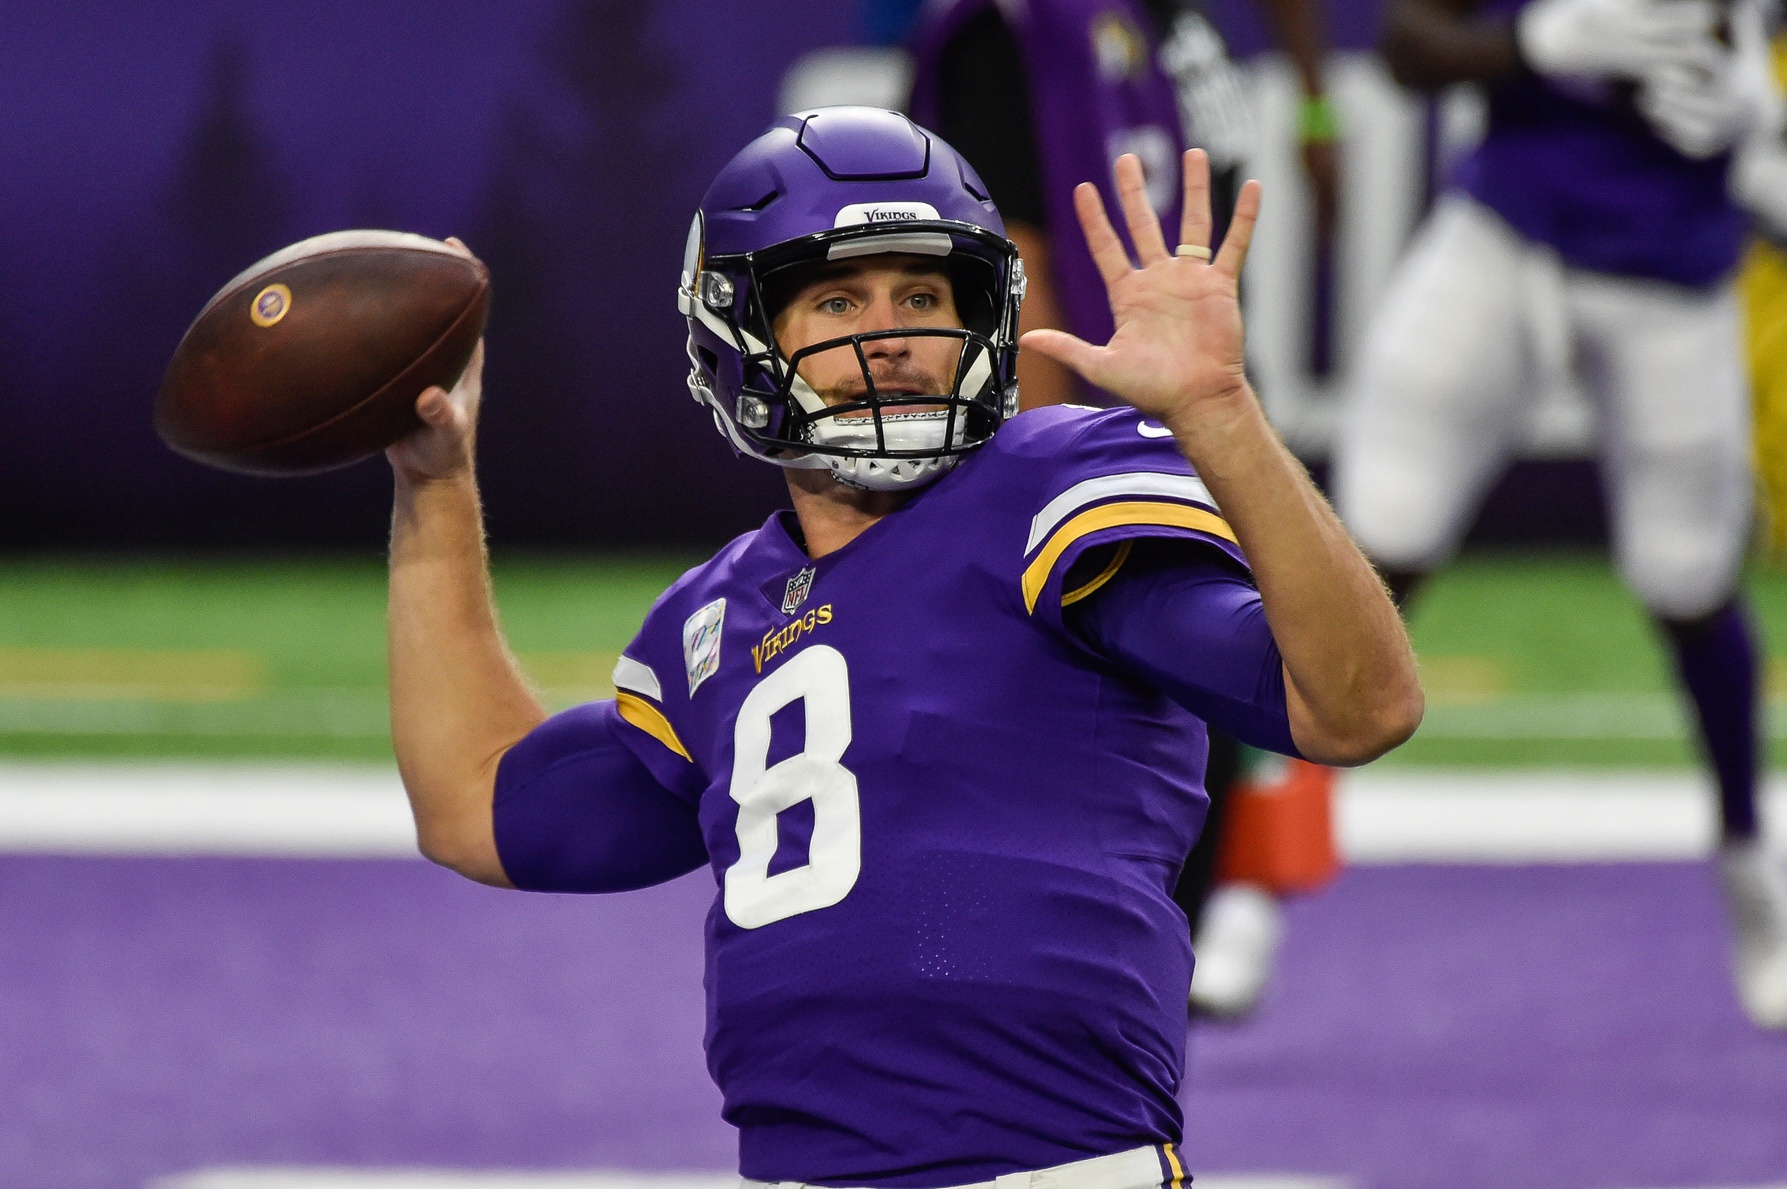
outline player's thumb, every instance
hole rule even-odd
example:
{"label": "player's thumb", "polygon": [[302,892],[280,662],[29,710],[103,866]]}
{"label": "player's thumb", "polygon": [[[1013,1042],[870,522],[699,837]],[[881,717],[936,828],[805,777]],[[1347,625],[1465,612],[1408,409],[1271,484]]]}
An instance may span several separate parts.
{"label": "player's thumb", "polygon": [[1094,374],[1098,369],[1101,350],[1069,333],[1053,329],[1036,329],[1025,333],[1020,339],[1020,346],[1061,363],[1095,384],[1098,382]]}
{"label": "player's thumb", "polygon": [[417,399],[416,410],[417,414],[424,423],[432,427],[441,427],[450,423],[453,417],[452,405],[445,390],[437,386],[426,389]]}

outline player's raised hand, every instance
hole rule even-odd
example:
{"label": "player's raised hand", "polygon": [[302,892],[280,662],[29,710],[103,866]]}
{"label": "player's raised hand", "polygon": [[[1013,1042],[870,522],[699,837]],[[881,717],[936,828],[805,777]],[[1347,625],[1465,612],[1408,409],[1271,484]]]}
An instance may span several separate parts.
{"label": "player's raised hand", "polygon": [[1228,233],[1219,252],[1210,260],[1209,157],[1201,150],[1190,150],[1184,158],[1185,189],[1178,253],[1169,252],[1158,219],[1147,201],[1141,164],[1133,154],[1120,157],[1115,168],[1119,197],[1140,267],[1133,263],[1110,222],[1096,187],[1083,183],[1075,192],[1076,208],[1093,257],[1105,283],[1116,327],[1108,344],[1096,347],[1060,330],[1035,330],[1024,335],[1023,344],[1072,368],[1092,384],[1118,396],[1174,429],[1190,428],[1186,418],[1221,413],[1235,399],[1253,400],[1244,373],[1243,335],[1237,284],[1260,208],[1260,183],[1250,180],[1242,189]]}

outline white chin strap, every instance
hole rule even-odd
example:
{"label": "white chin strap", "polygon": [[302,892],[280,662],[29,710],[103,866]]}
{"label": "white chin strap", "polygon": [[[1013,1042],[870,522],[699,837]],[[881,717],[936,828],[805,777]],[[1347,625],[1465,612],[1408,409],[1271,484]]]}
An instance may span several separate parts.
{"label": "white chin strap", "polygon": [[[864,456],[818,455],[842,484],[877,492],[918,487],[938,479],[957,463],[961,455],[940,453],[951,445],[960,447],[965,439],[966,410],[956,409],[953,441],[945,442],[950,416],[948,410],[899,413],[883,412],[881,422],[887,451],[935,451],[931,457],[895,458]],[[828,418],[814,426],[810,436],[814,445],[868,451],[880,448],[872,417]]]}

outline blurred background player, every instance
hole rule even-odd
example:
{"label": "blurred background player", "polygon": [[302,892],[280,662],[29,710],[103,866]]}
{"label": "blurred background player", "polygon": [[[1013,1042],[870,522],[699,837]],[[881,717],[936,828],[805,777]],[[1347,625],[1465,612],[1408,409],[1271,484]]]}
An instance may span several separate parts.
{"label": "blurred background player", "polygon": [[[1759,124],[1734,156],[1731,180],[1732,194],[1753,217],[1755,234],[1739,280],[1747,323],[1750,371],[1754,392],[1756,460],[1763,513],[1763,535],[1771,554],[1787,556],[1787,142],[1779,116]],[[1787,83],[1787,32],[1781,31],[1782,10],[1775,5],[1772,56],[1777,87]]]}
{"label": "blurred background player", "polygon": [[1398,81],[1423,90],[1472,81],[1488,86],[1488,130],[1416,237],[1368,333],[1335,459],[1335,492],[1341,513],[1403,603],[1454,552],[1480,501],[1518,443],[1524,414],[1549,371],[1575,371],[1594,402],[1618,568],[1669,646],[1719,789],[1722,835],[1718,861],[1735,935],[1734,964],[1740,998],[1756,1023],[1787,1028],[1787,880],[1764,856],[1756,817],[1759,657],[1738,581],[1751,523],[1750,408],[1733,280],[1749,225],[1727,191],[1732,147],[1779,120],[1758,8],[1746,0],[1724,12],[1700,0],[1395,0],[1385,19],[1384,52]]}
{"label": "blurred background player", "polygon": [[[1179,152],[1192,144],[1210,153],[1217,236],[1225,230],[1256,131],[1241,77],[1219,33],[1195,0],[945,0],[927,5],[910,39],[916,60],[911,110],[973,162],[1003,214],[1026,267],[1029,289],[1022,312],[1024,329],[1066,329],[1093,343],[1108,340],[1113,323],[1102,285],[1072,211],[1073,186],[1095,178],[1108,206],[1116,199],[1110,164],[1120,153],[1135,152],[1147,169],[1149,198],[1167,226],[1178,218]],[[1210,818],[1175,893],[1197,941],[1192,1007],[1209,1014],[1234,1017],[1252,1009],[1267,983],[1283,930],[1276,889],[1251,876],[1212,888],[1233,847],[1230,808],[1248,756],[1231,737],[1214,732],[1206,781],[1213,800]],[[1332,236],[1338,200],[1337,123],[1324,84],[1325,35],[1315,0],[1262,0],[1261,6],[1303,85],[1300,132],[1321,244]],[[1020,397],[1025,408],[1087,400],[1091,395],[1068,369],[1032,350],[1019,355]],[[1295,825],[1327,837],[1331,781],[1319,770],[1295,764],[1288,770],[1297,803],[1316,808]],[[882,34],[891,33],[897,12],[884,12]],[[1322,881],[1332,869],[1321,866],[1305,883]]]}

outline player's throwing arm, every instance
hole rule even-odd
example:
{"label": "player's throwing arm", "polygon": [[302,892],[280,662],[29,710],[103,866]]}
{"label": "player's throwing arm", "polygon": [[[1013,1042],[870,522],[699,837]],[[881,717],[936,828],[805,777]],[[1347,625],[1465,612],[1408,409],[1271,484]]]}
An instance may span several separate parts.
{"label": "player's throwing arm", "polygon": [[481,342],[454,390],[428,389],[418,398],[416,411],[426,427],[387,450],[394,474],[394,509],[391,545],[388,637],[393,737],[398,763],[417,823],[419,845],[426,856],[483,883],[509,887],[490,829],[491,795],[496,766],[504,752],[546,718],[502,640],[490,594],[479,498],[472,465],[484,350]]}
{"label": "player's throwing arm", "polygon": [[1238,280],[1261,204],[1259,182],[1247,182],[1222,249],[1210,258],[1209,170],[1204,152],[1186,153],[1184,213],[1178,252],[1170,251],[1146,197],[1140,162],[1129,154],[1117,160],[1116,173],[1123,211],[1141,266],[1133,265],[1092,184],[1082,184],[1075,193],[1077,212],[1110,297],[1116,332],[1102,348],[1055,329],[1029,332],[1023,344],[1074,368],[1091,383],[1120,396],[1167,427],[1218,503],[1253,567],[1265,612],[1284,662],[1289,717],[1294,741],[1307,759],[1352,766],[1380,756],[1413,735],[1423,713],[1423,696],[1406,631],[1382,584],[1305,472],[1272,430],[1245,376]]}

